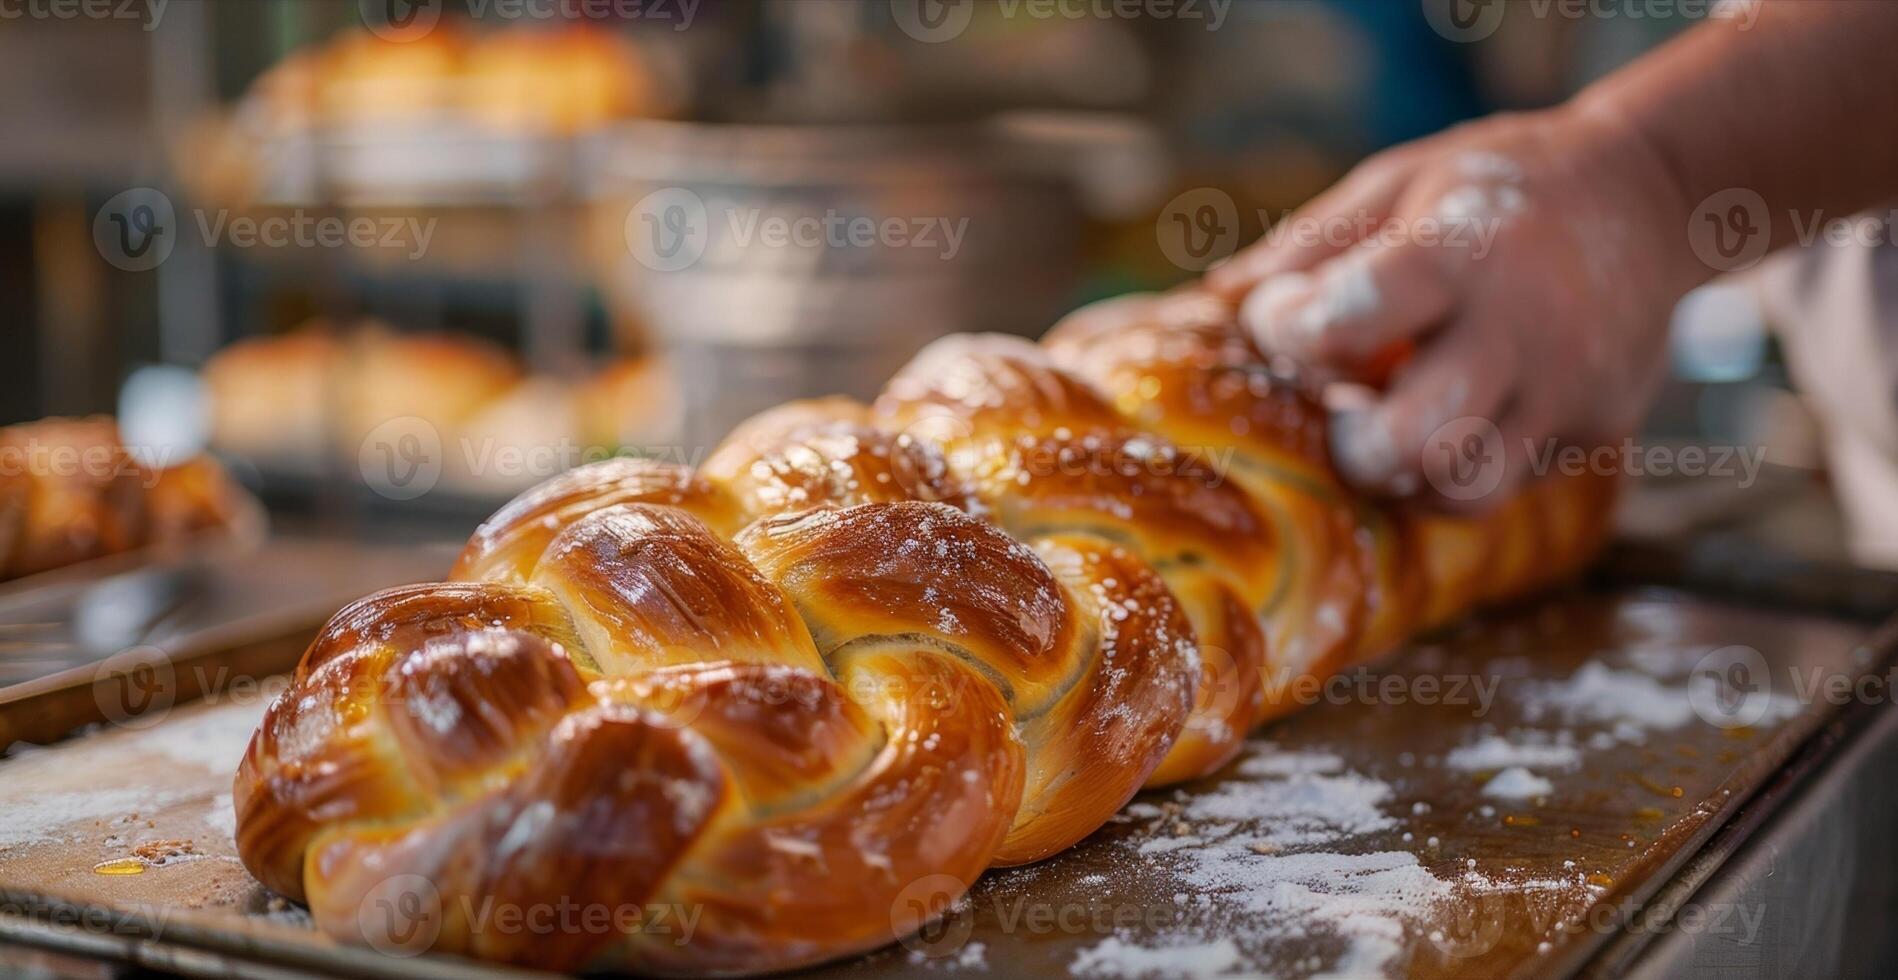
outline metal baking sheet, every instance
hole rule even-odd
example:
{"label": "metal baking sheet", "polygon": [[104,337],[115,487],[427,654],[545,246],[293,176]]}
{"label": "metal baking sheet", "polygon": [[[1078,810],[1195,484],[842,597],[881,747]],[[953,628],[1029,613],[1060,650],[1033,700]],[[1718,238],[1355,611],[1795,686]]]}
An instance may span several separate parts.
{"label": "metal baking sheet", "polygon": [[138,563],[97,565],[0,593],[0,751],[18,741],[45,743],[85,725],[123,720],[149,708],[177,704],[290,669],[317,627],[344,603],[374,588],[438,578],[452,562],[454,548],[446,545],[378,546],[319,538],[280,537],[261,543],[221,543]]}
{"label": "metal baking sheet", "polygon": [[[1878,673],[1891,653],[1862,618],[1627,585],[1572,592],[1484,617],[1316,692],[1311,708],[1263,731],[1225,775],[1180,789],[1143,794],[1110,825],[1074,849],[1032,867],[990,873],[944,922],[902,945],[815,972],[838,977],[944,974],[1488,976],[1573,974],[1630,925],[1628,919],[1839,709],[1812,685]],[[398,960],[317,936],[300,910],[268,895],[234,860],[229,778],[270,687],[250,697],[177,707],[155,725],[117,728],[0,762],[0,940],[87,951],[197,972],[246,969],[387,976],[504,975],[508,972],[435,955]],[[100,918],[87,926],[61,925],[89,910]],[[1701,928],[1746,929],[1732,916]]]}

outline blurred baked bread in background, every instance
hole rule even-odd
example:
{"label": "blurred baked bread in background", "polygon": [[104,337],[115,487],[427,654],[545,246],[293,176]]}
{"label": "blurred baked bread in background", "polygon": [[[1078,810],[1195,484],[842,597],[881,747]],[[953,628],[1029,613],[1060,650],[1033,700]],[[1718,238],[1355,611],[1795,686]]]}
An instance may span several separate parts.
{"label": "blurred baked bread in background", "polygon": [[261,524],[261,510],[213,459],[200,455],[176,463],[147,461],[136,448],[125,446],[111,417],[74,418],[54,418],[0,428],[0,580],[12,579],[142,547],[177,543],[201,534],[244,529]]}
{"label": "blurred baked bread in background", "polygon": [[650,358],[621,358],[579,379],[526,373],[510,353],[487,341],[450,333],[405,334],[370,320],[342,330],[320,319],[282,336],[249,338],[231,345],[209,360],[203,372],[211,406],[211,444],[267,469],[310,475],[355,466],[362,446],[393,420],[419,420],[438,437],[444,450],[442,477],[449,485],[477,493],[516,490],[572,466],[667,439],[676,428],[677,399],[665,370]]}
{"label": "blurred baked bread in background", "polygon": [[465,64],[468,110],[488,127],[506,131],[584,132],[618,119],[669,115],[671,110],[657,78],[630,42],[612,32],[582,28],[554,30],[501,30],[483,36],[470,47]]}
{"label": "blurred baked bread in background", "polygon": [[635,44],[614,31],[582,25],[508,27],[476,33],[447,20],[419,38],[396,42],[365,30],[346,31],[326,43],[294,52],[257,78],[237,109],[243,122],[278,129],[435,120],[473,123],[498,132],[573,135],[619,119],[671,115],[677,103]]}

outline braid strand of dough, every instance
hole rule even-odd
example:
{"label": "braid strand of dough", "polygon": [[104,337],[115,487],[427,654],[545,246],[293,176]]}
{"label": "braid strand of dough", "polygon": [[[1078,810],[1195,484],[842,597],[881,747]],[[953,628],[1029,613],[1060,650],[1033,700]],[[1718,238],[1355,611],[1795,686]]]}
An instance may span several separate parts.
{"label": "braid strand of dough", "polygon": [[[432,949],[533,966],[730,975],[785,970],[872,949],[923,926],[990,866],[1032,862],[1067,848],[1100,826],[1142,788],[1205,776],[1233,757],[1250,728],[1297,705],[1295,685],[1364,661],[1475,606],[1540,587],[1581,567],[1600,541],[1611,490],[1604,480],[1547,479],[1484,520],[1396,516],[1351,497],[1326,462],[1322,412],[1307,392],[1274,373],[1220,304],[1193,294],[1122,299],[1072,316],[1040,344],[1002,336],[951,336],[925,349],[869,407],[837,398],[786,405],[743,424],[697,470],[622,458],[565,472],[507,504],[476,531],[447,582],[386,590],[351,604],[322,629],[250,744],[235,781],[239,855],[266,886],[308,905],[319,928],[346,942],[376,941],[366,917],[378,898],[428,899]],[[494,910],[655,908],[698,910],[692,937],[592,916],[537,930]]]}

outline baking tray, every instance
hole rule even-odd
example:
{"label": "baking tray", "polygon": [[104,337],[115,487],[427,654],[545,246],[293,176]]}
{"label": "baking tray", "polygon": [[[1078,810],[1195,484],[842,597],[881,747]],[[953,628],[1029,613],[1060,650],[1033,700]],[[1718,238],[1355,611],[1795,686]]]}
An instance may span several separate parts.
{"label": "baking tray", "polygon": [[[1716,553],[1619,550],[1591,585],[1477,618],[1317,694],[1314,706],[1257,734],[1242,759],[1220,776],[1175,790],[1143,794],[1106,828],[1076,847],[1036,866],[990,873],[943,922],[898,946],[814,971],[815,976],[866,977],[942,973],[1138,975],[1144,971],[1289,975],[1535,976],[1620,972],[1626,939],[1650,904],[1676,909],[1777,801],[1773,789],[1791,768],[1824,766],[1842,708],[1799,693],[1815,677],[1860,678],[1890,665],[1898,637],[1876,624],[1898,605],[1892,576],[1750,556],[1742,564]],[[230,776],[269,690],[176,707],[154,724],[111,728],[0,763],[0,939],[203,975],[514,976],[516,972],[436,955],[400,959],[334,943],[312,931],[305,915],[253,882],[233,857]],[[1759,718],[1742,725],[1694,679],[1727,677],[1748,649],[1758,654],[1766,701]],[[1709,919],[1700,928],[1742,928],[1746,922]]]}
{"label": "baking tray", "polygon": [[206,541],[195,547],[145,555],[137,562],[123,555],[18,582],[0,594],[0,751],[17,742],[47,743],[90,724],[135,722],[136,716],[251,684],[292,668],[313,633],[340,605],[376,588],[442,577],[456,552],[451,544],[378,545],[316,537],[281,536],[264,541]]}

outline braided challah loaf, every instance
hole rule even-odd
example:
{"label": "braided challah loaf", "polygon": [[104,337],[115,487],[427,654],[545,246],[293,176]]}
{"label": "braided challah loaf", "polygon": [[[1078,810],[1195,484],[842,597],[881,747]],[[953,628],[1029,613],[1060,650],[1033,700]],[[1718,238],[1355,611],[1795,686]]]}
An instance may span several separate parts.
{"label": "braided challah loaf", "polygon": [[[324,627],[252,741],[235,781],[239,853],[266,886],[308,904],[319,927],[342,940],[380,944],[370,907],[392,896],[429,915],[429,948],[551,968],[614,967],[667,973],[730,974],[783,970],[870,949],[915,930],[989,866],[1037,861],[1089,835],[1141,788],[1205,775],[1232,757],[1249,728],[1296,705],[1293,684],[1355,664],[1479,602],[1515,594],[1577,569],[1600,540],[1609,493],[1604,481],[1548,480],[1485,520],[1396,517],[1348,495],[1330,472],[1319,405],[1269,367],[1216,301],[1188,294],[1125,300],[1078,314],[1040,345],[1008,337],[950,337],[928,348],[868,407],[838,399],[788,405],[745,423],[698,470],[620,459],[569,471],[509,503],[475,533],[448,582],[395,589],[357,601]],[[533,910],[656,908],[697,910],[690,940],[619,917],[570,915],[558,928],[530,928]]]}

